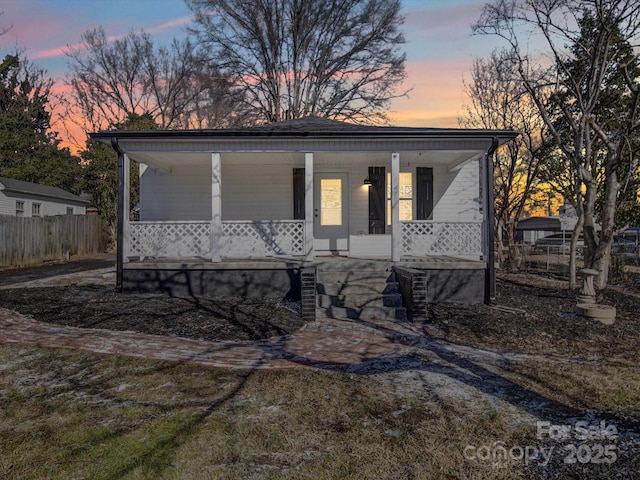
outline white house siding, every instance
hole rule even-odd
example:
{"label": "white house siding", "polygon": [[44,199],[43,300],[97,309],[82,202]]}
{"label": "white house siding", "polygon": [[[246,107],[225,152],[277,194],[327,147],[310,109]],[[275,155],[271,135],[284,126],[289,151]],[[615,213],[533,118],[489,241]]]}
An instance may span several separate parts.
{"label": "white house siding", "polygon": [[33,196],[21,195],[0,191],[0,215],[16,215],[16,201],[20,201],[24,202],[24,217],[31,217],[32,213],[33,203],[40,204],[40,216],[48,216],[63,215],[67,214],[67,208],[73,208],[73,214],[80,214],[84,215],[86,212],[86,207],[82,205],[73,204],[62,201],[56,201],[44,198],[40,198]]}
{"label": "white house siding", "polygon": [[140,180],[140,221],[147,221],[211,220],[211,165],[191,165],[189,166],[176,166],[169,172],[153,168],[144,168]]}
{"label": "white house siding", "polygon": [[15,204],[16,198],[7,197],[4,192],[0,191],[0,215],[16,215],[15,208]]}
{"label": "white house siding", "polygon": [[[293,219],[293,168],[302,168],[303,164],[285,162],[281,164],[253,165],[248,162],[225,161],[223,156],[222,167],[222,209],[223,221],[242,220]],[[170,172],[150,168],[145,168],[140,181],[140,221],[211,220],[211,165],[174,166]],[[481,220],[479,205],[478,161],[473,161],[456,170],[451,171],[445,166],[403,162],[401,157],[401,172],[411,172],[415,183],[417,166],[432,167],[434,176],[434,221],[464,222]],[[369,206],[368,187],[363,186],[363,181],[368,175],[369,164],[360,159],[357,163],[349,165],[342,154],[333,154],[329,160],[326,155],[315,155],[314,169],[316,173],[348,172],[350,201],[349,235],[368,235]],[[383,166],[390,172],[390,165],[375,160],[370,166]]]}
{"label": "white house siding", "polygon": [[[223,220],[248,220],[293,219],[293,165],[258,165],[236,164],[222,159],[222,210]],[[140,181],[140,221],[211,220],[211,165],[174,166],[170,172],[152,168],[144,168]]]}
{"label": "white house siding", "polygon": [[73,214],[86,214],[86,206],[81,206],[73,205],[66,203],[62,203],[43,200],[41,203],[41,215],[46,216],[63,215],[67,214],[67,208],[73,208]]}
{"label": "white house siding", "polygon": [[225,162],[223,156],[222,167],[222,213],[223,221],[232,220],[288,220],[293,219],[293,166],[280,164],[256,165],[239,164],[231,161]]}
{"label": "white house siding", "polygon": [[433,171],[434,179],[434,210],[433,221],[454,222],[481,221],[481,216],[479,209],[478,161],[474,161],[465,165],[459,170],[450,171],[445,167],[434,167]]}

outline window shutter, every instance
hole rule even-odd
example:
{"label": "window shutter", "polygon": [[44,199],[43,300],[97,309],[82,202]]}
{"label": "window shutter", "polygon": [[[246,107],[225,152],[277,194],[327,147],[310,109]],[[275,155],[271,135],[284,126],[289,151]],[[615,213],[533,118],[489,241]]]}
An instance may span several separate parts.
{"label": "window shutter", "polygon": [[385,234],[385,167],[369,167],[369,173],[368,177],[372,183],[369,189],[369,234]]}
{"label": "window shutter", "polygon": [[417,209],[416,220],[431,220],[433,211],[433,169],[426,167],[417,167],[416,192]]}
{"label": "window shutter", "polygon": [[297,220],[305,219],[305,168],[293,168],[293,218]]}

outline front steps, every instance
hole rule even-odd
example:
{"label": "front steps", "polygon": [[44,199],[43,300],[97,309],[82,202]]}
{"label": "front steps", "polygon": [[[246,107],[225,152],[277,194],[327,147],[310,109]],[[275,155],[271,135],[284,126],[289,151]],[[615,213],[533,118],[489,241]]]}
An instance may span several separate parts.
{"label": "front steps", "polygon": [[406,321],[407,313],[402,304],[402,300],[396,280],[390,262],[360,261],[347,260],[343,261],[338,260],[317,264],[317,296],[316,319],[329,318],[363,320],[381,320]]}

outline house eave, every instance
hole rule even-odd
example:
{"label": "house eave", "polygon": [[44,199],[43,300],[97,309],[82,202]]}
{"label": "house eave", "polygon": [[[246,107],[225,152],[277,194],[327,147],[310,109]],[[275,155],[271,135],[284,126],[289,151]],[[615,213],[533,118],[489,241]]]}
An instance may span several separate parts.
{"label": "house eave", "polygon": [[262,131],[258,129],[185,130],[151,130],[147,131],[115,130],[90,133],[90,138],[109,144],[114,137],[120,140],[172,141],[185,140],[202,142],[213,141],[219,142],[258,139],[264,141],[301,140],[357,140],[399,141],[420,139],[433,141],[442,140],[484,140],[497,138],[501,145],[518,136],[517,132],[510,130],[443,129],[387,127],[376,127],[375,131],[368,129],[345,131]]}

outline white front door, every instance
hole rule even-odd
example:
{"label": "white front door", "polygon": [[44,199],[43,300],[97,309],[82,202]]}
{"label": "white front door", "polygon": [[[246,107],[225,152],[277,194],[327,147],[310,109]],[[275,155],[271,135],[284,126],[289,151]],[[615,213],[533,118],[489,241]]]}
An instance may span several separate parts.
{"label": "white front door", "polygon": [[330,252],[334,254],[348,251],[349,218],[348,173],[315,173],[314,178],[314,249],[321,254]]}

